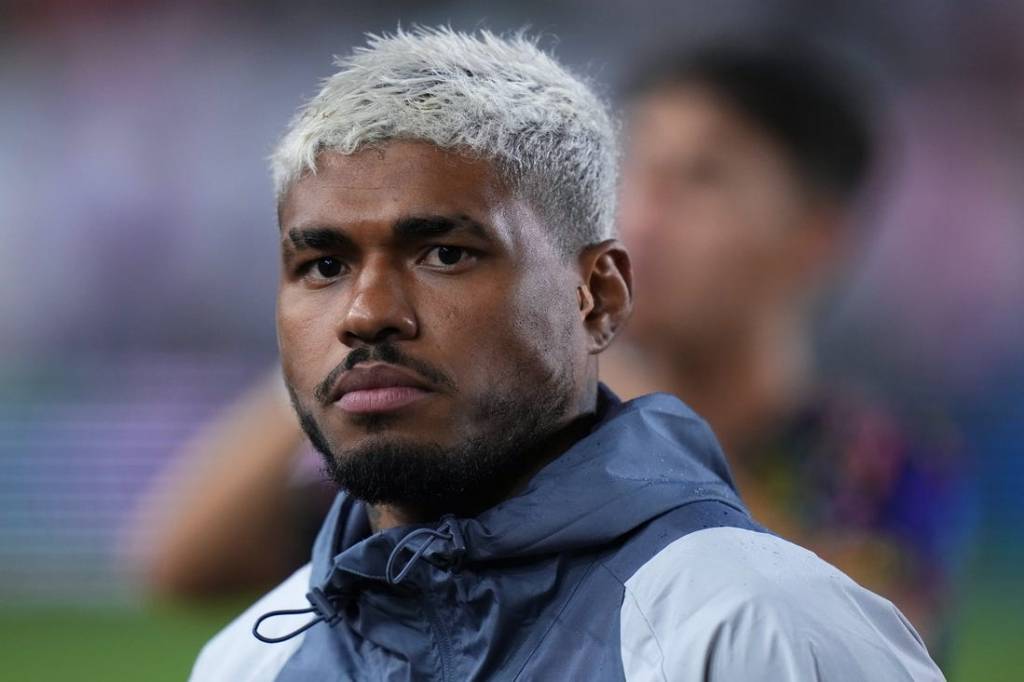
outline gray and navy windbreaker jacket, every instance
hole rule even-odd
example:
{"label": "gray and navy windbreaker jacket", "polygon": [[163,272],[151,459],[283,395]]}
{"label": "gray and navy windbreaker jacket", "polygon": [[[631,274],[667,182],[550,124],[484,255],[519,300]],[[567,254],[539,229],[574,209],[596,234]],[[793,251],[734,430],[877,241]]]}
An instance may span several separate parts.
{"label": "gray and navy windbreaker jacket", "polygon": [[736,493],[722,454],[708,426],[675,398],[657,394],[623,404],[602,387],[601,419],[591,433],[539,472],[521,493],[474,518],[445,518],[436,524],[371,533],[363,503],[340,494],[317,539],[311,562],[250,608],[206,645],[192,671],[193,682],[391,680],[714,681],[852,680],[872,682],[943,679],[913,627],[890,602],[868,591],[812,553],[771,534],[752,521]]}

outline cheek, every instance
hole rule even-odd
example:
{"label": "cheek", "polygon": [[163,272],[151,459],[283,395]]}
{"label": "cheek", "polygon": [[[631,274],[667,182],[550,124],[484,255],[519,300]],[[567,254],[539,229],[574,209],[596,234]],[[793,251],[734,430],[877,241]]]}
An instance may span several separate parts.
{"label": "cheek", "polygon": [[318,301],[313,297],[298,298],[283,291],[279,296],[276,316],[279,352],[283,371],[286,381],[301,393],[305,394],[329,372],[340,361],[343,354],[335,333],[330,315],[324,313],[329,307],[325,301]]}
{"label": "cheek", "polygon": [[643,244],[644,257],[637,267],[637,301],[635,330],[652,325],[662,327],[680,324],[686,326],[706,323],[713,317],[742,304],[751,294],[751,286],[757,282],[761,266],[752,243],[751,226],[742,219],[735,206],[728,206],[721,202],[706,201],[693,203],[685,212],[679,211]]}
{"label": "cheek", "polygon": [[491,390],[496,382],[504,384],[537,384],[561,375],[580,342],[574,333],[578,309],[565,293],[567,284],[557,278],[547,278],[494,288],[495,299],[473,312],[464,306],[455,309],[452,318],[466,344],[463,369],[472,374],[474,383],[484,391]]}
{"label": "cheek", "polygon": [[650,199],[650,193],[640,187],[625,188],[620,196],[619,220],[622,239],[628,245],[641,244],[650,231],[656,230],[663,217],[656,202]]}
{"label": "cheek", "polygon": [[519,304],[519,322],[514,329],[515,337],[519,347],[535,359],[533,363],[543,378],[562,376],[573,367],[579,365],[586,356],[583,327],[580,318],[579,303],[576,292],[576,281],[560,277],[551,277],[543,281],[535,282],[534,287],[524,291]]}
{"label": "cheek", "polygon": [[737,282],[757,275],[762,265],[764,253],[775,229],[775,211],[767,211],[741,193],[727,193],[723,192],[694,205],[689,213],[681,216],[666,249],[676,255],[684,277],[688,271],[693,279],[706,287],[714,288],[731,286]]}
{"label": "cheek", "polygon": [[723,222],[721,216],[705,215],[694,212],[664,224],[662,228],[645,243],[642,252],[644,256],[637,272],[639,287],[638,295],[645,298],[657,297],[667,303],[666,297],[704,296],[721,284],[721,280],[729,276],[737,256],[735,242],[728,234],[732,227]]}

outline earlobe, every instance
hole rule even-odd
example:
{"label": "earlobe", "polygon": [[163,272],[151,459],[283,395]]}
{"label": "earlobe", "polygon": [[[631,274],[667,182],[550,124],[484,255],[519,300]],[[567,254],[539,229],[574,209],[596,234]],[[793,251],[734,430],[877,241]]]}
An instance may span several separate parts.
{"label": "earlobe", "polygon": [[577,290],[583,321],[589,337],[589,353],[596,354],[601,352],[610,344],[629,316],[632,310],[632,274],[629,254],[618,240],[609,240],[589,247],[581,255],[580,264],[583,283]]}

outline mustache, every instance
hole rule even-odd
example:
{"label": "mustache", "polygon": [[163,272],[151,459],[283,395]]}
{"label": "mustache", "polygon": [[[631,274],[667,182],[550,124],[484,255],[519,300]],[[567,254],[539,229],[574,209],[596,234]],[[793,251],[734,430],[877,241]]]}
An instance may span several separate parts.
{"label": "mustache", "polygon": [[314,389],[313,396],[322,406],[331,402],[331,391],[341,375],[361,364],[371,362],[380,362],[405,367],[414,371],[436,387],[450,390],[454,389],[454,381],[445,373],[431,364],[408,355],[401,351],[392,343],[385,342],[374,346],[362,346],[351,351],[341,363],[333,369],[328,374]]}

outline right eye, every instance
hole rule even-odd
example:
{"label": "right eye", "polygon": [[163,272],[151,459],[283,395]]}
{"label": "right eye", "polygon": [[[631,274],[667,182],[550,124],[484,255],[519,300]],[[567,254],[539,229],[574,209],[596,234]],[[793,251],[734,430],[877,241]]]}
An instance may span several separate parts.
{"label": "right eye", "polygon": [[326,256],[309,262],[304,269],[304,277],[312,283],[324,283],[335,279],[344,273],[345,265],[341,260],[335,257]]}

